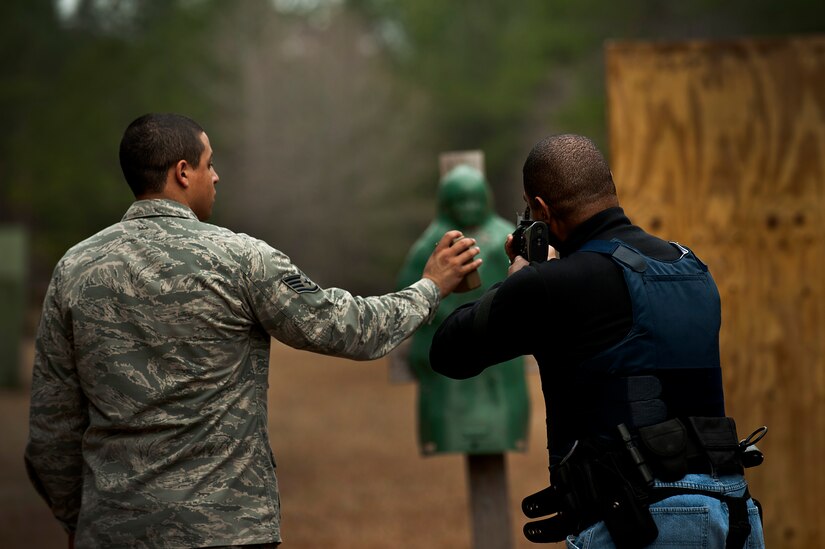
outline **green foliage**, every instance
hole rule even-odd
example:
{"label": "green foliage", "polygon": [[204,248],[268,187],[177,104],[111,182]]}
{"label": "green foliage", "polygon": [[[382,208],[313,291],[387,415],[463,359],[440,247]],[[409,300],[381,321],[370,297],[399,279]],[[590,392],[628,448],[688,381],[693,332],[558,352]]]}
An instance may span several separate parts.
{"label": "green foliage", "polygon": [[497,0],[481,3],[424,1],[418,2],[399,2],[395,7],[408,41],[408,49],[399,51],[399,67],[403,76],[416,86],[425,88],[434,98],[434,115],[442,142],[437,145],[440,149],[482,148],[486,153],[489,171],[495,176],[518,143],[517,133],[520,129],[520,118],[531,101],[534,90],[546,75],[543,67],[534,61],[542,58],[546,46],[533,22],[542,19],[545,4],[541,2],[526,2],[515,5],[506,0]]}
{"label": "green foliage", "polygon": [[[606,149],[603,44],[608,39],[696,39],[822,31],[825,26],[825,4],[808,0],[791,0],[782,3],[766,0],[671,2],[659,0],[634,0],[623,2],[606,2],[594,0],[495,0],[447,2],[440,0],[353,0],[351,5],[374,20],[396,62],[400,74],[432,97],[439,149],[479,148],[486,152],[488,173],[493,183],[503,177],[514,162],[526,156],[522,135],[526,126],[544,128],[545,133],[565,131],[588,134]],[[563,85],[548,88],[568,91],[541,98],[555,107],[544,112],[545,119],[536,120],[536,99],[553,79],[564,79]]]}
{"label": "green foliage", "polygon": [[4,183],[0,191],[0,222],[22,222],[32,229],[35,272],[47,271],[68,247],[118,219],[132,199],[122,178],[117,160],[117,148],[122,131],[132,119],[146,111],[182,111],[207,124],[213,109],[208,95],[201,91],[209,81],[212,53],[208,48],[210,24],[216,10],[214,2],[171,2],[164,0],[136,2],[134,13],[96,10],[93,3],[81,3],[81,10],[70,20],[59,20],[50,1],[6,0],[3,4],[2,59],[9,60],[0,89],[0,112],[7,131],[0,141],[0,166],[4,166]]}

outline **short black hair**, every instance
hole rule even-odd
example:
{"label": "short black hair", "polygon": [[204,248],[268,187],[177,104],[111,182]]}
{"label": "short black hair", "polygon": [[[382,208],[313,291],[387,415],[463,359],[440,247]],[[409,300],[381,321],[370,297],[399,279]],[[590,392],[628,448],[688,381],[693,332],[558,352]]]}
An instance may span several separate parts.
{"label": "short black hair", "polygon": [[571,134],[563,134],[548,137],[538,142],[530,152],[523,168],[523,181],[525,193],[530,200],[537,196],[541,197],[559,217],[566,219],[587,205],[608,197],[616,198],[616,190],[610,169],[605,159],[594,143],[587,137]]}
{"label": "short black hair", "polygon": [[134,120],[126,129],[120,143],[119,154],[121,169],[126,180],[136,197],[144,194],[162,192],[168,170],[181,160],[185,160],[193,166],[198,167],[201,155],[205,148],[200,136],[204,131],[201,126],[186,116],[170,113],[148,113]]}

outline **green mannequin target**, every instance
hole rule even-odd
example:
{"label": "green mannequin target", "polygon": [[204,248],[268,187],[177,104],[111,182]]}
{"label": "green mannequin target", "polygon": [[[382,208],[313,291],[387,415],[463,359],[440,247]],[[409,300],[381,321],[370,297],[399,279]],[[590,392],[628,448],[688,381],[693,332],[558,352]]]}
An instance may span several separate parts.
{"label": "green mannequin target", "polygon": [[523,359],[515,359],[488,369],[478,376],[465,380],[452,380],[431,371],[428,358],[431,340],[440,323],[455,309],[465,303],[478,299],[490,286],[506,277],[509,261],[503,248],[507,235],[514,231],[514,225],[493,213],[491,191],[481,171],[465,165],[458,165],[441,178],[437,194],[437,216],[411,248],[399,277],[398,287],[404,287],[418,280],[435,242],[448,230],[459,229],[466,236],[476,239],[483,262],[479,270],[482,286],[467,293],[453,293],[443,300],[432,323],[421,327],[413,336],[408,357],[409,365],[419,383],[418,408],[419,443],[423,454],[449,453],[488,454],[525,449],[529,418],[529,403]]}

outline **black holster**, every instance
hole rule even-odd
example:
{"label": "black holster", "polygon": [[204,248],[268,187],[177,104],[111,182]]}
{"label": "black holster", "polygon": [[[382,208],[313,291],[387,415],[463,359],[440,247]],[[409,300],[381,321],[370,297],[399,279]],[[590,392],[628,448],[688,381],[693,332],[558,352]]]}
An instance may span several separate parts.
{"label": "black holster", "polygon": [[[525,498],[522,505],[525,515],[532,519],[554,513],[550,518],[527,523],[523,529],[527,539],[536,543],[545,543],[561,541],[568,535],[574,534],[601,520],[605,523],[618,549],[637,549],[649,544],[657,537],[658,530],[649,512],[646,500],[649,485],[634,465],[626,463],[627,459],[623,451],[606,451],[591,459],[571,459],[558,466],[553,472],[554,484],[548,488]],[[631,471],[634,478],[626,478],[620,471]],[[591,453],[593,448],[582,448],[581,453]]]}

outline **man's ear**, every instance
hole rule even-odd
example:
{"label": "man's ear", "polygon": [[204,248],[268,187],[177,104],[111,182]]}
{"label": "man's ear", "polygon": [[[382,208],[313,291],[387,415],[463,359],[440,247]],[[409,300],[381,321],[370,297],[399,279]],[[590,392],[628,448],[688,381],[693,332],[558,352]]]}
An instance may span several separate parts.
{"label": "man's ear", "polygon": [[539,207],[538,209],[542,212],[543,220],[548,221],[551,217],[551,212],[549,207],[541,197],[537,196],[533,198]]}
{"label": "man's ear", "polygon": [[541,197],[536,196],[535,200],[538,206],[539,211],[542,213],[543,217],[542,221],[546,223],[551,233],[557,237],[560,241],[564,241],[567,236],[567,230],[566,226],[559,217],[555,214]]}
{"label": "man's ear", "polygon": [[178,184],[184,188],[188,188],[189,184],[188,177],[188,172],[190,168],[186,160],[179,160],[173,168],[175,172],[175,179]]}

